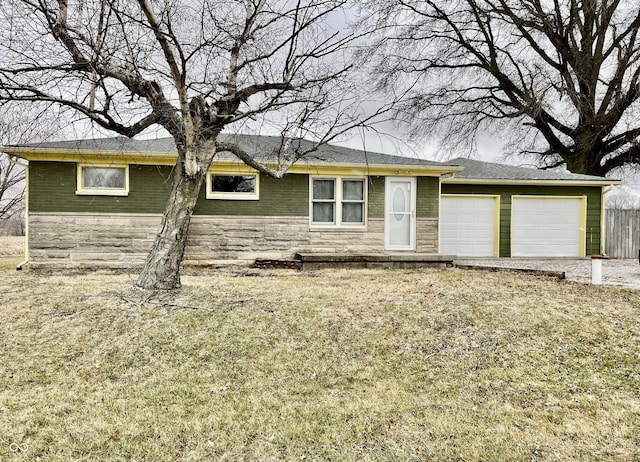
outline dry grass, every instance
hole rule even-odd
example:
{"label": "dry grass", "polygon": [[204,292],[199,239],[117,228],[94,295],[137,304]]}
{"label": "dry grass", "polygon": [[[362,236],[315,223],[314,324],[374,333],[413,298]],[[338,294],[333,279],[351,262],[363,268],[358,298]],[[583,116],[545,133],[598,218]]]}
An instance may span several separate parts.
{"label": "dry grass", "polygon": [[[24,246],[25,241],[25,237],[7,236],[0,236],[0,272],[15,270],[16,266],[17,265],[24,260],[25,250]],[[0,303],[2,300],[2,294],[0,291]]]}
{"label": "dry grass", "polygon": [[23,256],[25,251],[25,238],[22,236],[0,236],[0,257],[8,257]]}
{"label": "dry grass", "polygon": [[0,273],[0,343],[0,459],[62,461],[355,460],[578,461],[603,460],[631,461],[640,459],[640,292],[578,285],[512,274],[457,271],[326,271],[314,273],[272,272],[228,269],[184,276],[180,294],[151,297],[127,291],[133,276],[103,272],[70,275],[7,271]]}

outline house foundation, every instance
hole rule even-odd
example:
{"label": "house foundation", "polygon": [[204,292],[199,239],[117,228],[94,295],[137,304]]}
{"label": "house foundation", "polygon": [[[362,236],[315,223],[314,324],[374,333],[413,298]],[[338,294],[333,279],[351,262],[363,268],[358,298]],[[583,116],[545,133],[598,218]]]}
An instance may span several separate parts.
{"label": "house foundation", "polygon": [[[363,255],[382,254],[384,250],[384,219],[370,219],[364,228],[312,228],[307,217],[251,217],[194,215],[192,219],[185,256],[185,265],[252,264],[258,259],[291,260],[295,254],[328,256]],[[160,225],[161,216],[155,214],[29,213],[29,262],[32,267],[88,267],[133,268],[142,266]],[[417,239],[415,252],[396,252],[395,255],[438,254],[438,219],[417,219]]]}

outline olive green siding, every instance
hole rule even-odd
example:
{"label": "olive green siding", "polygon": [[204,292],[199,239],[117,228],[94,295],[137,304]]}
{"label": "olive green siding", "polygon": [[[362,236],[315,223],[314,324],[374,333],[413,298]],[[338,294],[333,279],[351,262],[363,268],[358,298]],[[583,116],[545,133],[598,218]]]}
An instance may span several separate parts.
{"label": "olive green siding", "polygon": [[[77,179],[77,164],[66,162],[46,162],[34,161],[30,163],[29,208],[31,212],[67,212],[71,213],[86,212],[111,213],[146,213],[159,214],[164,211],[171,186],[171,167],[165,166],[129,165],[129,193],[127,197],[91,195],[76,195]],[[205,187],[201,189],[199,200],[194,211],[194,215],[264,216],[308,216],[308,177],[304,175],[287,175],[281,180],[260,176],[260,201],[205,200]]]}
{"label": "olive green siding", "polygon": [[77,164],[64,162],[49,162],[31,161],[29,167],[29,211],[34,212],[91,212],[114,213],[162,213],[165,207],[170,188],[170,167],[163,167],[131,165],[129,171],[129,195],[125,197],[92,195],[76,195],[77,179]]}
{"label": "olive green siding", "polygon": [[601,253],[601,210],[602,190],[600,186],[595,187],[585,186],[562,186],[500,185],[476,185],[450,184],[442,183],[442,194],[477,194],[500,195],[500,257],[509,257],[511,253],[511,200],[514,195],[583,196],[587,197],[586,238],[586,247],[585,251],[586,255]]}
{"label": "olive green siding", "polygon": [[[439,177],[417,177],[416,214],[418,218],[438,218],[439,214]],[[368,186],[368,218],[384,218],[385,184],[385,177],[381,176],[369,177]]]}
{"label": "olive green siding", "polygon": [[385,183],[385,177],[379,176],[369,177],[368,182],[368,218],[384,218]]}
{"label": "olive green siding", "polygon": [[[29,206],[31,212],[94,213],[142,213],[159,214],[164,211],[171,186],[171,166],[129,165],[129,196],[77,195],[77,164],[70,162],[52,162],[34,161],[30,163]],[[201,189],[199,199],[193,215],[260,216],[286,216],[309,217],[309,176],[305,174],[289,174],[279,180],[261,174],[259,184],[260,200],[224,200],[206,199],[205,186]],[[418,218],[438,218],[438,178],[418,178]],[[385,178],[381,176],[368,178],[368,218],[384,218]]]}
{"label": "olive green siding", "polygon": [[206,190],[203,186],[193,214],[198,215],[258,216],[286,216],[307,217],[309,213],[309,181],[307,175],[290,174],[280,179],[276,179],[260,174],[259,187],[259,200],[227,200],[205,199]]}
{"label": "olive green siding", "polygon": [[418,177],[417,182],[417,190],[416,213],[418,218],[439,218],[439,177]]}

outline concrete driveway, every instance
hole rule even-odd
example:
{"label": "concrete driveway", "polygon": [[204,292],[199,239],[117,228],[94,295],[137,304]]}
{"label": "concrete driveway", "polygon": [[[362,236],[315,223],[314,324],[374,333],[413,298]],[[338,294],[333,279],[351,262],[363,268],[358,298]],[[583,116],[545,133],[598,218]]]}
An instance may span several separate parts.
{"label": "concrete driveway", "polygon": [[[509,258],[501,258],[499,259],[457,259],[456,262],[465,265],[492,267],[526,269],[540,270],[558,272],[564,272],[568,280],[586,283],[591,283],[591,259],[531,259]],[[636,289],[640,289],[640,263],[636,260],[607,259],[602,261],[602,284]]]}

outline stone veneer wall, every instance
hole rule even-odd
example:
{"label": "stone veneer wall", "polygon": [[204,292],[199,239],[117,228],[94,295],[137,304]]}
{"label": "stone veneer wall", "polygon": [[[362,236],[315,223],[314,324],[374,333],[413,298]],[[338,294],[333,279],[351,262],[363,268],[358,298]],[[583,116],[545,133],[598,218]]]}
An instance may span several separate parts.
{"label": "stone veneer wall", "polygon": [[142,265],[160,225],[160,215],[97,214],[53,213],[30,213],[28,229],[29,253],[29,263],[31,267],[48,266],[79,267],[84,266],[129,267]]}
{"label": "stone veneer wall", "polygon": [[[290,259],[295,252],[318,253],[379,253],[384,251],[384,219],[369,219],[366,229],[310,229],[307,217],[243,217],[221,216],[193,216],[186,252],[185,264],[214,264],[222,262],[251,263],[257,258]],[[142,265],[159,227],[160,215],[61,213],[29,213],[29,260],[32,267],[47,266],[70,267],[93,266],[118,267],[132,267]],[[438,253],[438,218],[419,218],[417,222],[417,253]]]}

